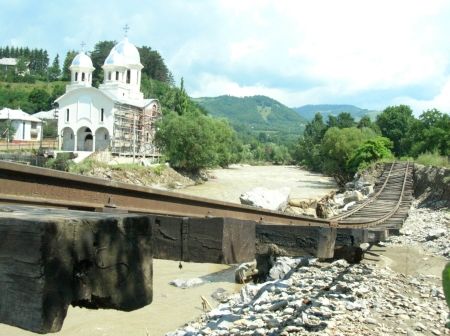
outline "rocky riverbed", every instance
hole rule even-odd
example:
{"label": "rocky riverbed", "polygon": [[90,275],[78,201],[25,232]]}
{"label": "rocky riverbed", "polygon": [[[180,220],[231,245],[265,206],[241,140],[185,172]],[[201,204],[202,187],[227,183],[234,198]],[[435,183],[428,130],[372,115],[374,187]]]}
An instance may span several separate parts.
{"label": "rocky riverbed", "polygon": [[[240,293],[229,297],[218,307],[182,328],[166,335],[173,336],[202,335],[418,335],[446,335],[450,332],[445,327],[449,311],[446,305],[440,282],[440,273],[448,260],[450,212],[444,210],[436,211],[427,209],[413,208],[402,230],[403,235],[390,238],[388,242],[367,252],[367,258],[360,264],[349,265],[344,259],[329,263],[321,262],[313,258],[279,258],[269,274],[268,281],[261,284],[249,284],[243,287]],[[391,263],[403,263],[401,254],[396,251],[406,247],[421,257],[415,259],[411,266],[416,271],[403,273],[401,267],[397,268],[387,266],[386,260],[392,258]],[[421,268],[421,264],[433,259],[434,270]],[[383,251],[390,251],[389,256],[383,256]]]}

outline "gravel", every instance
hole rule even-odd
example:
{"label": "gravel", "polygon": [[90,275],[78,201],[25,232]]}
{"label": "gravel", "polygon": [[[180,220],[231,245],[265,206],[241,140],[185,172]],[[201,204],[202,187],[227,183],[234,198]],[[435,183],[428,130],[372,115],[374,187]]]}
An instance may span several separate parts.
{"label": "gravel", "polygon": [[[395,272],[388,267],[367,263],[350,265],[344,260],[338,260],[331,263],[320,262],[313,258],[283,258],[278,259],[270,273],[270,281],[260,284],[249,284],[243,287],[240,292],[229,297],[228,302],[223,303],[197,320],[167,335],[172,336],[207,335],[416,335],[447,335],[449,330],[444,327],[448,317],[448,310],[438,278],[431,275],[406,275]],[[391,238],[385,245],[417,244],[433,255],[449,257],[449,238],[448,227],[450,219],[449,212],[413,208],[402,230],[403,235]]]}
{"label": "gravel", "polygon": [[399,236],[393,236],[388,239],[388,244],[395,245],[404,245],[409,246],[413,245],[420,246],[426,251],[432,254],[450,258],[450,233],[449,229],[450,225],[450,213],[448,209],[434,210],[426,208],[418,208],[413,205],[410,211],[409,216],[400,231],[401,235]]}

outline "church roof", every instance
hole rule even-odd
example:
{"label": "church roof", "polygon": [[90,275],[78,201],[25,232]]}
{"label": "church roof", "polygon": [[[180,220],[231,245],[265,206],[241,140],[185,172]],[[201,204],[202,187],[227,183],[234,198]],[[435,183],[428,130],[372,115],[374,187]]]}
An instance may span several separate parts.
{"label": "church roof", "polygon": [[19,109],[18,110],[6,108],[3,108],[0,112],[0,120],[8,120],[6,119],[13,120],[18,120],[36,122],[42,122],[41,120]]}
{"label": "church roof", "polygon": [[110,52],[103,65],[126,66],[124,67],[133,66],[138,66],[142,67],[140,61],[140,57],[138,49],[133,44],[128,41],[128,38],[125,38],[115,46],[113,48]]}
{"label": "church roof", "polygon": [[93,64],[91,58],[82,51],[80,51],[74,58],[72,62],[71,67],[75,66],[77,67],[90,68],[94,69]]}

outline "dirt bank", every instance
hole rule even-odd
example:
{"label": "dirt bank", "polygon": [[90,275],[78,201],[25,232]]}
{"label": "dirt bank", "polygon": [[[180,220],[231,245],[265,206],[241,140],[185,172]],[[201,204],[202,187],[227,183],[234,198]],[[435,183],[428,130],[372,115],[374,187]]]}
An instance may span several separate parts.
{"label": "dirt bank", "polygon": [[425,166],[418,164],[414,164],[414,196],[419,202],[419,206],[435,208],[450,207],[450,169],[439,167]]}

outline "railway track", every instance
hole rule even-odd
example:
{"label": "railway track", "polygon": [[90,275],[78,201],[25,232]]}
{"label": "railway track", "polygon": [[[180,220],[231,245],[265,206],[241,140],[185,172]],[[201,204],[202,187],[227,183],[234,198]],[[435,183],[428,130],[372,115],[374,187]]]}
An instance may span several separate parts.
{"label": "railway track", "polygon": [[411,192],[412,188],[411,175],[412,166],[408,163],[398,162],[387,164],[372,197],[355,205],[346,213],[330,219],[320,219],[293,215],[225,202],[216,201],[198,197],[189,196],[143,187],[110,181],[8,162],[0,161],[0,202],[26,204],[92,211],[109,208],[131,212],[188,217],[227,217],[258,222],[262,224],[354,228],[368,228],[377,227],[398,228],[407,216],[412,197]]}
{"label": "railway track", "polygon": [[413,199],[412,192],[412,165],[408,162],[393,162],[395,163],[385,164],[384,170],[376,185],[374,194],[368,199],[355,204],[354,206],[350,207],[349,211],[333,218],[339,225],[366,224],[369,226],[375,226],[389,228],[400,228],[406,218]]}

